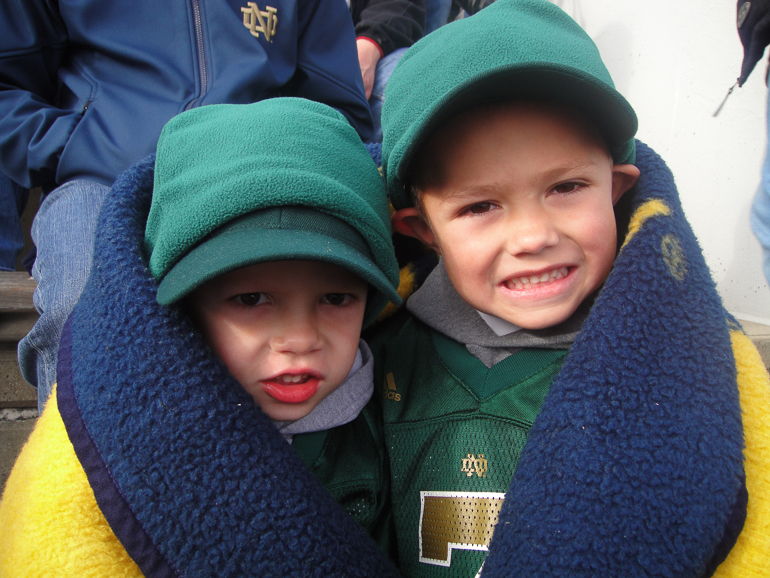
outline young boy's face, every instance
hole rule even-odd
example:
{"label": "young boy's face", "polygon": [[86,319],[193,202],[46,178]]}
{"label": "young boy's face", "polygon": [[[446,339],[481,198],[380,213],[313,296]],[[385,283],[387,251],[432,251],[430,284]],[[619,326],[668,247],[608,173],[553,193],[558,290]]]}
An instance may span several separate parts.
{"label": "young boy's face", "polygon": [[192,317],[208,343],[234,376],[271,419],[281,421],[297,420],[308,414],[344,381],[355,361],[367,297],[367,283],[346,269],[332,264],[314,261],[277,261],[252,265],[228,272],[206,283],[193,292],[189,299]]}
{"label": "young boy's face", "polygon": [[513,102],[466,113],[447,123],[426,145],[428,152],[420,161],[419,168],[431,172],[420,190],[424,220],[415,208],[398,211],[392,219],[398,231],[417,237],[437,250],[443,257],[450,280],[462,298],[474,308],[530,330],[553,326],[569,318],[583,300],[596,290],[608,276],[616,253],[616,227],[613,205],[638,177],[638,169],[631,165],[614,165],[607,148],[592,128],[565,110],[537,103]]}

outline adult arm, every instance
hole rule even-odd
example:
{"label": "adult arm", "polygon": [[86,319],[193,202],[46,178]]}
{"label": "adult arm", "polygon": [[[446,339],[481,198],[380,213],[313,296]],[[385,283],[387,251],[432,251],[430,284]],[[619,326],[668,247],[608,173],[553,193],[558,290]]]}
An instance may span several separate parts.
{"label": "adult arm", "polygon": [[367,99],[371,96],[377,64],[381,58],[400,48],[408,47],[422,37],[425,23],[425,13],[424,0],[374,0],[370,2],[353,2],[351,6],[353,20],[355,24],[356,42],[360,67]]}
{"label": "adult arm", "polygon": [[357,38],[366,37],[377,45],[385,56],[397,49],[410,46],[422,37],[425,23],[425,9],[424,0],[371,0],[367,2],[354,2],[352,15]]}
{"label": "adult arm", "polygon": [[344,3],[321,0],[307,0],[299,9],[299,33],[297,71],[286,90],[292,95],[322,102],[339,110],[357,131],[363,140],[368,140],[372,132],[372,118],[365,94],[356,55],[354,31],[350,16]]}
{"label": "adult arm", "polygon": [[16,182],[28,188],[53,181],[61,152],[70,135],[80,118],[82,112],[62,110],[54,105],[58,89],[57,70],[65,55],[68,40],[66,28],[60,16],[51,3],[37,0],[4,0],[0,5],[0,170]]}
{"label": "adult arm", "polygon": [[744,48],[744,55],[738,85],[743,85],[764,53],[766,47],[770,42],[770,0],[738,0],[737,7],[737,23],[739,36]]}

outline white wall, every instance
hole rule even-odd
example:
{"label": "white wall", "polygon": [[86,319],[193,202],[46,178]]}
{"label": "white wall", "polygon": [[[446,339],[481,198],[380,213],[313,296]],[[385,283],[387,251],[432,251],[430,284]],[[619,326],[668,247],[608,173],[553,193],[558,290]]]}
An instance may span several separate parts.
{"label": "white wall", "polygon": [[760,247],[750,230],[749,213],[752,197],[760,185],[760,176],[767,142],[766,125],[767,88],[764,83],[767,58],[761,60],[744,86],[733,91],[717,118],[711,117],[740,73],[742,49],[735,26],[736,0],[551,0],[570,14],[595,41],[618,89],[634,107],[639,118],[638,138],[649,145],[664,158],[674,174],[686,215],[697,236],[727,309],[740,319],[770,324],[770,291],[763,276]]}

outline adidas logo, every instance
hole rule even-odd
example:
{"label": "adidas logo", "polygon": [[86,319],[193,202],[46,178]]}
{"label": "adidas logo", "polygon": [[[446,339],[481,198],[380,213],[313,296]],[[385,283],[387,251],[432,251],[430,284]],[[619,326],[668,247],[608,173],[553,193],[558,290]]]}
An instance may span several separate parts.
{"label": "adidas logo", "polygon": [[396,401],[396,402],[401,401],[401,395],[397,391],[393,375],[392,373],[388,373],[385,378],[384,389],[384,398],[389,400]]}

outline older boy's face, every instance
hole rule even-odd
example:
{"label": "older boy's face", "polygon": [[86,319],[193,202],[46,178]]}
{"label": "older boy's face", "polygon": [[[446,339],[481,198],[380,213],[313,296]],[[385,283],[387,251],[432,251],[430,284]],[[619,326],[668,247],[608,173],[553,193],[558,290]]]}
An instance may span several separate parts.
{"label": "older boy's face", "polygon": [[308,414],[346,379],[356,357],[367,295],[367,283],[344,268],[317,261],[278,261],[252,265],[229,272],[204,284],[190,295],[191,314],[207,342],[235,377],[271,419],[282,421],[298,420]]}
{"label": "older boy's face", "polygon": [[436,170],[429,186],[423,188],[422,205],[429,225],[416,221],[413,208],[395,213],[394,223],[399,230],[417,236],[440,252],[454,287],[470,306],[529,330],[553,326],[569,318],[583,300],[602,284],[610,272],[616,251],[616,228],[613,205],[638,177],[638,170],[631,165],[613,166],[610,155],[592,129],[558,108],[530,103],[513,103],[460,116],[439,131],[427,146],[432,147],[430,159]]}

